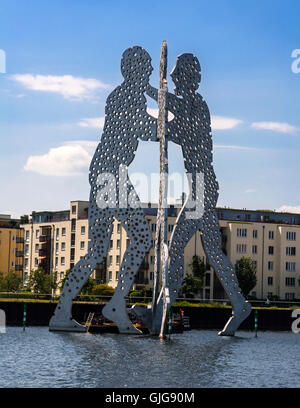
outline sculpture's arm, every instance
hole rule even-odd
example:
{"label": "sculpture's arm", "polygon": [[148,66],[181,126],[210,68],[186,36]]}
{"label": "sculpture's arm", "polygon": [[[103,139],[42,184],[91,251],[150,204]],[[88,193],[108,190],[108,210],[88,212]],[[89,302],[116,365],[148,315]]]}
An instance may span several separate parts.
{"label": "sculpture's arm", "polygon": [[146,89],[146,94],[157,102],[158,100],[158,89],[157,89],[149,84],[147,90]]}

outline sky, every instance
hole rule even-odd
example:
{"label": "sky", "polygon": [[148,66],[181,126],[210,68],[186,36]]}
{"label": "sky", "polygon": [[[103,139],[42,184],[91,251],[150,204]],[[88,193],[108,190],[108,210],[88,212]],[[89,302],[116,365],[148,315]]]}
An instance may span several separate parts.
{"label": "sky", "polygon": [[[284,210],[300,212],[300,75],[291,65],[297,66],[297,49],[300,57],[300,4],[298,0],[265,0],[248,2],[239,0],[152,1],[60,0],[45,1],[33,0],[0,0],[0,49],[6,54],[6,73],[0,73],[0,214],[10,214],[15,217],[35,211],[68,209],[71,200],[89,200],[88,166],[101,137],[106,98],[122,81],[120,62],[123,51],[134,45],[140,45],[150,53],[154,70],[149,82],[157,88],[160,48],[162,40],[168,41],[168,72],[170,73],[178,55],[185,52],[193,53],[201,61],[202,79],[198,91],[207,102],[212,118],[213,164],[220,187],[218,205],[236,208]],[[157,173],[159,168],[157,142],[144,142],[139,144],[135,159],[129,170],[133,180],[136,173]],[[169,153],[170,173],[184,174],[180,147],[170,143]],[[142,199],[146,201],[144,182],[136,187]],[[175,182],[177,189],[174,195],[179,195],[184,186]],[[157,195],[156,183],[151,187],[154,201]],[[3,52],[0,52],[0,72],[3,64]],[[155,104],[149,100],[149,109],[156,110]],[[169,76],[169,91],[174,90]]]}

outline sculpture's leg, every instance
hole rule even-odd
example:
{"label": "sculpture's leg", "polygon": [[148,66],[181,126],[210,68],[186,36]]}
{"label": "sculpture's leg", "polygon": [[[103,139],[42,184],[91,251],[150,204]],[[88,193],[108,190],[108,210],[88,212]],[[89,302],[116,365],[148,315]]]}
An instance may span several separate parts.
{"label": "sculpture's leg", "polygon": [[152,236],[148,222],[145,217],[142,209],[137,209],[129,208],[125,210],[119,210],[120,214],[115,216],[123,224],[131,243],[124,254],[119,274],[118,285],[112,298],[108,304],[103,308],[102,313],[107,319],[111,320],[117,324],[120,333],[139,334],[140,332],[132,323],[129,318],[126,309],[126,305],[125,296],[127,296],[134,282],[134,278],[147,252],[150,249]]}
{"label": "sculpture's leg", "polygon": [[[108,220],[103,222],[99,215],[98,223],[96,220],[93,226],[90,226],[90,232],[91,240],[88,253],[74,266],[65,283],[57,306],[49,324],[49,330],[54,331],[86,331],[86,327],[81,325],[72,318],[72,301],[78,294],[83,286],[86,282],[97,265],[102,262],[107,253],[108,245],[112,230],[112,217],[109,218],[109,213],[106,211]],[[105,239],[99,239],[97,235],[102,236],[105,232]]]}
{"label": "sculpture's leg", "polygon": [[202,227],[202,244],[207,257],[210,264],[214,269],[230,300],[232,305],[232,315],[222,331],[218,335],[233,336],[240,325],[249,315],[251,311],[251,307],[250,303],[246,301],[240,290],[234,268],[227,256],[223,253],[221,245],[221,235],[217,215],[215,210],[204,213]]}

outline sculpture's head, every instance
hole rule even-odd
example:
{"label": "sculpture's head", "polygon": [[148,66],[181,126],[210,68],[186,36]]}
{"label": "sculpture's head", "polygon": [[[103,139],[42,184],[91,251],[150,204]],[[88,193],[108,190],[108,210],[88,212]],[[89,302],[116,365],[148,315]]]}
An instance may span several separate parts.
{"label": "sculpture's head", "polygon": [[135,46],[125,50],[122,56],[121,65],[121,70],[122,74],[126,80],[131,80],[140,85],[146,86],[149,82],[149,78],[153,70],[151,63],[151,58],[146,50],[139,46]]}
{"label": "sculpture's head", "polygon": [[170,75],[175,85],[174,91],[176,95],[187,96],[195,93],[198,88],[199,84],[201,80],[201,69],[200,64],[198,60],[194,55],[189,53],[185,53],[177,57],[175,65]]}

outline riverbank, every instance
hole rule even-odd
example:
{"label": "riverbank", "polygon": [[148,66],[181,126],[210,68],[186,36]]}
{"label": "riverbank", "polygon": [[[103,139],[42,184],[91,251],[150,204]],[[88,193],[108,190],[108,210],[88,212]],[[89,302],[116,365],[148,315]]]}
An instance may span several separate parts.
{"label": "riverbank", "polygon": [[[4,310],[6,314],[6,324],[9,326],[19,326],[23,324],[24,303],[27,303],[27,326],[47,326],[56,306],[56,302],[42,301],[37,302],[31,301],[0,301],[0,309]],[[254,330],[254,310],[258,311],[258,330],[264,330],[287,331],[291,330],[291,326],[294,319],[292,316],[292,310],[288,309],[254,308],[249,317],[244,321],[240,327],[241,330]],[[183,306],[184,314],[190,318],[190,325],[192,329],[212,329],[221,330],[231,315],[231,307],[195,307]],[[84,322],[90,312],[101,313],[104,304],[94,303],[74,302],[72,312],[75,319],[80,322]],[[179,307],[172,307],[175,312],[179,312]]]}

